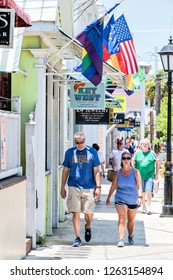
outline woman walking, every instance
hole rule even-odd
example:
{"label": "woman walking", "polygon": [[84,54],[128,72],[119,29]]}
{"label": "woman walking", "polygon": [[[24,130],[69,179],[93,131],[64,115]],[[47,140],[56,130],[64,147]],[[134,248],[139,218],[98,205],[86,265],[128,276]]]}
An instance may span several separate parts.
{"label": "woman walking", "polygon": [[128,236],[128,241],[130,245],[134,245],[134,241],[133,236],[134,233],[135,219],[138,207],[141,203],[142,196],[141,179],[139,171],[132,166],[132,159],[130,153],[124,152],[121,157],[121,169],[115,172],[114,178],[106,201],[106,205],[110,205],[110,198],[116,189],[115,196],[115,207],[118,214],[118,222],[119,240],[117,246],[120,247],[124,247],[124,237],[126,230],[126,224],[127,222]]}

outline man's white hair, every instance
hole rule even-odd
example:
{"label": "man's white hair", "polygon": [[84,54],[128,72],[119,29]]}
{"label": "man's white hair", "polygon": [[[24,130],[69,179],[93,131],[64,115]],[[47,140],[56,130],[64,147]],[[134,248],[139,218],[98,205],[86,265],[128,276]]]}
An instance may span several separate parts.
{"label": "man's white hair", "polygon": [[74,140],[79,139],[77,138],[81,138],[85,139],[85,136],[83,132],[76,132],[74,135]]}

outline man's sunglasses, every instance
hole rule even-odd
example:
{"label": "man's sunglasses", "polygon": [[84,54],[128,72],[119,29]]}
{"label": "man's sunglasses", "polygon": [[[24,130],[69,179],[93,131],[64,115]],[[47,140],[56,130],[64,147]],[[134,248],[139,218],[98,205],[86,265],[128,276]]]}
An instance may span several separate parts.
{"label": "man's sunglasses", "polygon": [[122,157],[122,160],[131,160],[131,157]]}
{"label": "man's sunglasses", "polygon": [[84,143],[86,141],[83,141],[79,142],[74,142],[79,145]]}

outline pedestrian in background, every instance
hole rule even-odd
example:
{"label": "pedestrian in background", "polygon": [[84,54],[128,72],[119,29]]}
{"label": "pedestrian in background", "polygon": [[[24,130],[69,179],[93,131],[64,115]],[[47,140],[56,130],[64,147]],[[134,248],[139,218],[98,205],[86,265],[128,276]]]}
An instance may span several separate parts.
{"label": "pedestrian in background", "polygon": [[80,230],[80,212],[84,213],[85,221],[86,221],[85,228],[85,241],[89,242],[91,238],[91,225],[93,218],[93,214],[95,207],[95,202],[94,197],[99,200],[101,192],[101,186],[99,166],[100,164],[97,151],[91,147],[87,146],[85,143],[85,136],[83,132],[77,132],[74,136],[75,146],[71,148],[66,151],[63,166],[61,192],[61,197],[65,199],[66,197],[66,191],[65,187],[68,178],[68,192],[67,205],[68,211],[73,213],[73,217],[72,220],[76,238],[73,244],[74,247],[78,247],[81,245]]}
{"label": "pedestrian in background", "polygon": [[134,140],[134,142],[135,148],[139,147],[139,143],[140,145],[139,141],[140,143],[138,136],[136,136]]}
{"label": "pedestrian in background", "polygon": [[115,171],[119,170],[121,167],[121,157],[122,153],[126,151],[127,152],[129,151],[123,147],[123,143],[122,139],[118,139],[117,142],[117,148],[114,148],[111,152],[109,158],[109,162],[114,170]]}
{"label": "pedestrian in background", "polygon": [[138,208],[141,203],[142,196],[141,179],[139,171],[132,166],[132,158],[129,152],[123,152],[121,158],[121,169],[115,172],[114,178],[106,201],[106,205],[110,205],[110,199],[115,190],[115,207],[118,214],[118,222],[119,240],[117,246],[120,247],[124,247],[124,238],[126,230],[126,225],[127,223],[128,235],[128,241],[130,245],[134,245],[134,235],[135,219]]}
{"label": "pedestrian in background", "polygon": [[132,145],[131,146],[131,142],[129,138],[126,138],[125,143],[125,147],[124,148],[128,150],[132,157],[134,156],[134,149]]}
{"label": "pedestrian in background", "polygon": [[136,140],[132,137],[131,136],[130,143],[130,144],[134,150],[135,151],[136,146],[134,141]]}
{"label": "pedestrian in background", "polygon": [[[150,149],[150,143],[148,139],[144,139],[140,142],[141,148],[140,146],[141,149],[135,153],[134,159],[134,163],[135,167],[139,170],[142,180],[142,206],[141,213],[146,213],[146,211],[148,215],[152,215],[151,207],[152,195],[153,189],[154,179],[157,180],[159,179],[159,174],[160,162],[157,156],[154,151]],[[145,198],[147,195],[147,208]]]}
{"label": "pedestrian in background", "polygon": [[105,160],[101,152],[99,151],[100,149],[99,145],[97,143],[93,143],[92,147],[97,151],[100,162],[100,166],[99,167],[100,171],[100,175],[104,177],[105,179],[105,170],[104,163],[105,165]]}

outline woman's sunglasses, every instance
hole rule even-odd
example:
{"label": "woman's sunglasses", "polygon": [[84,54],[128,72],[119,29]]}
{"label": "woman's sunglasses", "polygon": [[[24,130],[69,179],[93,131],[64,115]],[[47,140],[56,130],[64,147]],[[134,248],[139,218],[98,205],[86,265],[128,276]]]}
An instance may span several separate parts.
{"label": "woman's sunglasses", "polygon": [[131,160],[131,157],[122,157],[122,160]]}

